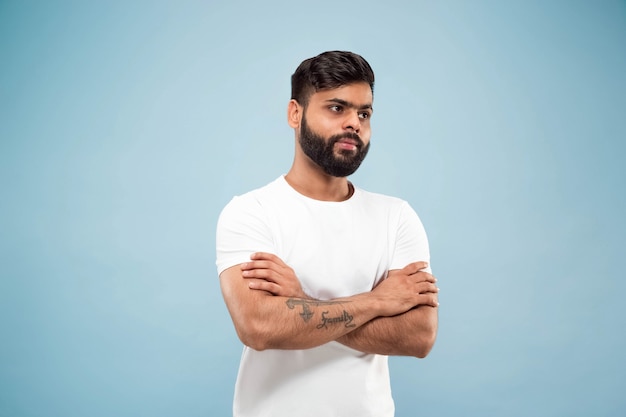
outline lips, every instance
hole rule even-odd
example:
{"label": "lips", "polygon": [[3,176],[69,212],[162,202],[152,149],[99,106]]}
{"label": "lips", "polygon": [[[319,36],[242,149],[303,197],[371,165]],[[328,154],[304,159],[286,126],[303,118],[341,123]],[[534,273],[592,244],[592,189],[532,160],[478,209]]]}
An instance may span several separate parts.
{"label": "lips", "polygon": [[349,138],[342,138],[338,140],[338,143],[351,145],[355,146],[359,146],[359,142],[356,140]]}
{"label": "lips", "polygon": [[357,149],[359,145],[357,141],[350,139],[341,139],[335,143],[337,144],[337,145],[340,149],[345,150],[353,151]]}
{"label": "lips", "polygon": [[340,149],[352,151],[356,150],[363,146],[363,144],[358,135],[344,135],[335,139],[335,143]]}

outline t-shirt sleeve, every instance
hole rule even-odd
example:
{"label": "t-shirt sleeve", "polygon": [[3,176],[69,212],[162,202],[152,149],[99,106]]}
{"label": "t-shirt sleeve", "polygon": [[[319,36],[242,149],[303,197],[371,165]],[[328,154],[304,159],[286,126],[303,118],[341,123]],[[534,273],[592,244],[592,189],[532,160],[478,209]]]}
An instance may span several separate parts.
{"label": "t-shirt sleeve", "polygon": [[218,274],[230,267],[250,260],[250,255],[255,252],[274,252],[274,245],[267,218],[261,204],[249,194],[239,197],[234,197],[223,209],[218,220],[216,234],[216,264]]}
{"label": "t-shirt sleeve", "polygon": [[400,208],[398,220],[398,224],[395,247],[393,255],[390,269],[400,269],[413,262],[422,261],[429,262],[429,267],[425,270],[431,273],[430,262],[430,255],[428,241],[426,233],[422,223],[417,214],[407,202],[403,202]]}

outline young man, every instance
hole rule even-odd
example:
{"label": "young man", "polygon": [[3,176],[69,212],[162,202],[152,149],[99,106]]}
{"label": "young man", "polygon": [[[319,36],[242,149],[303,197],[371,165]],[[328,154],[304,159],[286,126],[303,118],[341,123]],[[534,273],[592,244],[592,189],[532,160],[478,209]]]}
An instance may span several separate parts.
{"label": "young man", "polygon": [[292,76],[292,97],[288,105],[288,122],[295,132],[295,157],[290,171],[266,186],[233,199],[220,214],[217,230],[217,264],[223,296],[244,349],[235,390],[234,416],[308,416],[394,416],[386,355],[426,356],[433,346],[437,330],[438,289],[428,266],[429,252],[426,234],[417,215],[406,202],[396,198],[367,192],[351,184],[346,178],[357,169],[367,153],[370,141],[374,75],[368,63],[355,53],[333,51],[305,60]]}

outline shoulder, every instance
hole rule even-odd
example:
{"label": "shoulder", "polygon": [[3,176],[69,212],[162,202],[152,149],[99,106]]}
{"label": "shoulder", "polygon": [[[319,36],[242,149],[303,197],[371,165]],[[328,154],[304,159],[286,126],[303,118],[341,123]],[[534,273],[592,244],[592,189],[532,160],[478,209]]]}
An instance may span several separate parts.
{"label": "shoulder", "polygon": [[416,211],[407,200],[397,197],[384,194],[367,191],[357,187],[354,189],[358,190],[360,201],[362,206],[367,208],[368,211],[377,213],[377,215],[387,217],[389,224],[400,224],[408,222],[415,223],[421,223]]}
{"label": "shoulder", "polygon": [[265,201],[269,201],[282,193],[281,180],[283,178],[279,178],[262,187],[249,191],[243,194],[234,196],[226,205],[223,209],[222,213],[227,212],[251,209],[254,209],[262,206]]}
{"label": "shoulder", "polygon": [[388,209],[397,210],[401,210],[405,207],[410,207],[408,202],[405,200],[397,197],[379,193],[364,190],[364,189],[355,186],[360,199],[362,200],[364,204],[377,206],[384,207]]}

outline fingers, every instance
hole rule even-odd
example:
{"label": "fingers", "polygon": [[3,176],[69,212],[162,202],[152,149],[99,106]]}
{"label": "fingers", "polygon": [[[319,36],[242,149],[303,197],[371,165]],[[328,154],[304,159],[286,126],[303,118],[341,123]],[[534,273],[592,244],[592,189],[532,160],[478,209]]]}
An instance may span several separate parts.
{"label": "fingers", "polygon": [[431,293],[435,293],[435,294],[439,292],[439,289],[434,283],[426,281],[422,281],[424,282],[417,283],[416,286],[416,292],[419,294]]}
{"label": "fingers", "polygon": [[241,264],[242,274],[244,278],[254,278],[271,279],[282,272],[288,267],[276,256],[268,253],[259,252],[251,255],[251,261]]}
{"label": "fingers", "polygon": [[[434,283],[438,281],[432,274],[419,270],[415,270],[415,267],[411,267],[407,266],[401,270],[391,270],[388,274],[388,278],[394,276],[404,276],[414,282],[420,282],[425,281]],[[415,265],[414,263],[410,265]]]}
{"label": "fingers", "polygon": [[414,274],[424,269],[428,268],[428,262],[422,261],[417,261],[419,262],[414,262],[407,265],[403,268],[404,272],[410,275]]}
{"label": "fingers", "polygon": [[243,276],[247,278],[255,277],[262,278],[268,278],[273,275],[271,271],[278,273],[282,273],[286,268],[290,268],[277,256],[271,253],[257,252],[250,256],[251,261],[241,264]]}
{"label": "fingers", "polygon": [[271,253],[261,252],[257,252],[250,255],[250,259],[254,261],[266,260],[267,261],[275,263],[281,266],[286,266],[286,264],[277,256]]}
{"label": "fingers", "polygon": [[280,272],[276,267],[275,269],[275,264],[264,262],[266,261],[253,261],[241,265],[242,273],[243,278],[256,278],[270,280],[275,280],[279,276]]}
{"label": "fingers", "polygon": [[410,278],[414,280],[416,283],[423,282],[436,283],[438,279],[431,274],[421,271],[417,273],[410,276]]}
{"label": "fingers", "polygon": [[280,295],[284,295],[281,292],[281,287],[274,283],[266,280],[258,279],[253,279],[248,282],[249,289],[266,291],[270,293],[275,296]]}
{"label": "fingers", "polygon": [[439,305],[438,298],[437,294],[433,293],[424,293],[426,294],[422,294],[418,295],[418,304],[415,306],[420,305],[424,305],[434,307],[438,307]]}
{"label": "fingers", "polygon": [[276,296],[303,297],[305,296],[299,281],[293,269],[287,265],[277,256],[269,253],[257,252],[250,256],[251,261],[241,264],[241,272],[242,276],[247,282],[248,287],[253,290],[262,290]]}
{"label": "fingers", "polygon": [[407,265],[403,268],[399,270],[390,270],[389,275],[395,274],[399,273],[407,275],[413,275],[419,272],[425,272],[424,270],[428,268],[429,265],[428,262],[422,261],[417,261],[419,262],[414,262]]}
{"label": "fingers", "polygon": [[418,295],[417,297],[419,301],[417,305],[425,305],[433,307],[439,307],[438,297],[439,289],[435,284],[436,279],[432,275],[425,273],[421,273],[429,276],[430,280],[425,280],[417,283],[417,287]]}
{"label": "fingers", "polygon": [[253,261],[241,264],[241,269],[245,271],[245,270],[264,269],[272,269],[272,265],[273,266],[277,264],[267,261],[263,261],[259,260],[257,261]]}
{"label": "fingers", "polygon": [[439,307],[438,298],[439,289],[436,284],[436,279],[430,274],[422,272],[412,275],[408,275],[405,273],[400,273],[396,274],[390,279],[383,280],[379,286],[374,291],[382,291],[386,294],[387,300],[404,305],[409,302],[411,307],[420,305],[425,305],[435,307]]}

